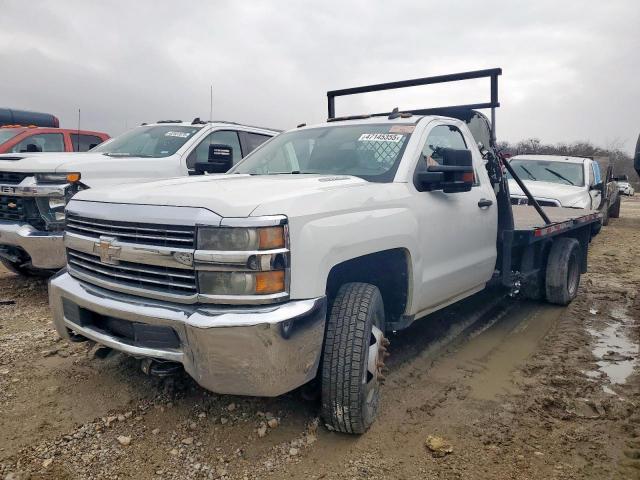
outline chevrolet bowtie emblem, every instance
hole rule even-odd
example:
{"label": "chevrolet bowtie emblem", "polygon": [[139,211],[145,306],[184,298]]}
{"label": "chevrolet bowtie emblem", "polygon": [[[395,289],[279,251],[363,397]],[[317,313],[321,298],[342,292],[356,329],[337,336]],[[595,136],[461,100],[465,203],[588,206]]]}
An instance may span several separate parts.
{"label": "chevrolet bowtie emblem", "polygon": [[98,254],[102,263],[111,264],[118,264],[119,262],[117,259],[122,248],[114,245],[116,241],[113,237],[100,236],[99,241],[95,242],[93,248],[93,252]]}

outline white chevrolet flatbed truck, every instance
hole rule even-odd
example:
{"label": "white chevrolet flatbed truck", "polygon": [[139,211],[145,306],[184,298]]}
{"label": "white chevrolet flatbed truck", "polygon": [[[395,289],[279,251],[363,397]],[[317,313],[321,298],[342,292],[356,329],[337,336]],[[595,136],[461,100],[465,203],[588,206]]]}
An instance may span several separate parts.
{"label": "white chevrolet flatbed truck", "polygon": [[210,160],[210,147],[220,144],[228,145],[236,162],[265,141],[276,135],[279,131],[225,122],[204,122],[196,118],[193,122],[163,121],[153,124],[144,124],[104,143],[85,153],[24,153],[0,155],[0,260],[8,269],[21,274],[46,273],[60,269],[65,265],[63,234],[65,217],[64,209],[70,198],[79,191],[89,188],[121,185],[189,175],[201,173],[196,166]]}
{"label": "white chevrolet flatbed truck", "polygon": [[[494,126],[499,68],[328,92],[329,122],[287,131],[258,148],[226,174],[165,181],[130,187],[82,191],[67,206],[66,231],[67,269],[50,280],[50,301],[57,332],[68,341],[92,341],[142,359],[144,371],[162,373],[181,365],[201,386],[218,393],[274,397],[314,381],[321,389],[321,415],[328,428],[347,433],[362,433],[372,424],[378,409],[388,333],[406,328],[414,321],[495,284],[564,306],[576,296],[581,273],[585,271],[592,224],[600,218],[596,211],[539,207],[532,198],[532,206],[511,206],[507,182],[488,119],[472,108],[491,108]],[[474,78],[491,78],[492,102],[457,107],[335,118],[334,103],[338,96]]]}

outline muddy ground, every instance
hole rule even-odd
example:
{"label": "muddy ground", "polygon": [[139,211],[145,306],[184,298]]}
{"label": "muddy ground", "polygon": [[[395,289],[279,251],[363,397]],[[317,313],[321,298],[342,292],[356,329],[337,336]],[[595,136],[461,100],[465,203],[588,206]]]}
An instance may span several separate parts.
{"label": "muddy ground", "polygon": [[[568,309],[533,303],[489,293],[477,296],[393,336],[388,378],[379,419],[367,434],[356,438],[328,432],[317,420],[317,404],[303,400],[298,391],[274,400],[221,396],[206,392],[184,375],[169,379],[146,377],[133,359],[117,354],[98,359],[102,352],[87,344],[68,344],[58,341],[50,322],[44,280],[26,280],[0,270],[0,478],[157,479],[200,478],[257,479],[303,478],[316,479],[577,479],[640,478],[640,380],[638,362],[640,328],[640,197],[625,198],[620,219],[614,219],[592,243],[588,274],[583,277],[579,297]],[[436,455],[424,446],[428,436],[440,437],[450,445],[453,452]]]}

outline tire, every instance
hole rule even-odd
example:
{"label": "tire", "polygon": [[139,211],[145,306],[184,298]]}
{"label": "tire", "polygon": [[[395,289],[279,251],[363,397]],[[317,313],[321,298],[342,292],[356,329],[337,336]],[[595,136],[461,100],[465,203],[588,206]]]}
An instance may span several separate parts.
{"label": "tire", "polygon": [[601,221],[599,221],[592,224],[592,236],[599,234],[602,228],[602,225]]}
{"label": "tire", "polygon": [[568,238],[558,238],[553,242],[548,258],[545,279],[545,288],[546,298],[549,303],[560,305],[567,305],[576,297],[580,281],[581,269],[581,248],[579,243],[576,239]]}
{"label": "tire", "polygon": [[612,206],[609,214],[611,218],[619,218],[620,212],[621,201],[621,197],[619,195],[613,206]]}
{"label": "tire", "polygon": [[377,287],[364,283],[347,283],[341,287],[330,309],[323,352],[321,383],[321,415],[327,427],[331,430],[352,434],[363,434],[374,421],[377,413],[380,396],[380,386],[384,378],[380,372],[388,343],[383,335],[385,323],[383,299]]}

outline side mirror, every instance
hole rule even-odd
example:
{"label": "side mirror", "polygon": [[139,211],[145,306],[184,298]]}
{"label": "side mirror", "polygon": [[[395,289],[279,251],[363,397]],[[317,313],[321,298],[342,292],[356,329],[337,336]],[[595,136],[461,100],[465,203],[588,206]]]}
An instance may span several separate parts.
{"label": "side mirror", "polygon": [[446,193],[454,193],[470,191],[474,183],[474,173],[471,150],[459,149],[442,148],[439,153],[442,155],[442,165],[429,165],[426,172],[419,172],[417,175],[417,182],[424,191],[442,190]]}
{"label": "side mirror", "polygon": [[210,144],[208,151],[208,162],[196,162],[194,166],[196,174],[203,174],[204,172],[211,173],[226,173],[233,165],[233,150],[231,146],[220,144]]}
{"label": "side mirror", "polygon": [[600,183],[594,183],[594,184],[590,186],[590,190],[597,190],[602,192],[604,189],[604,183],[602,182],[598,182]]}

